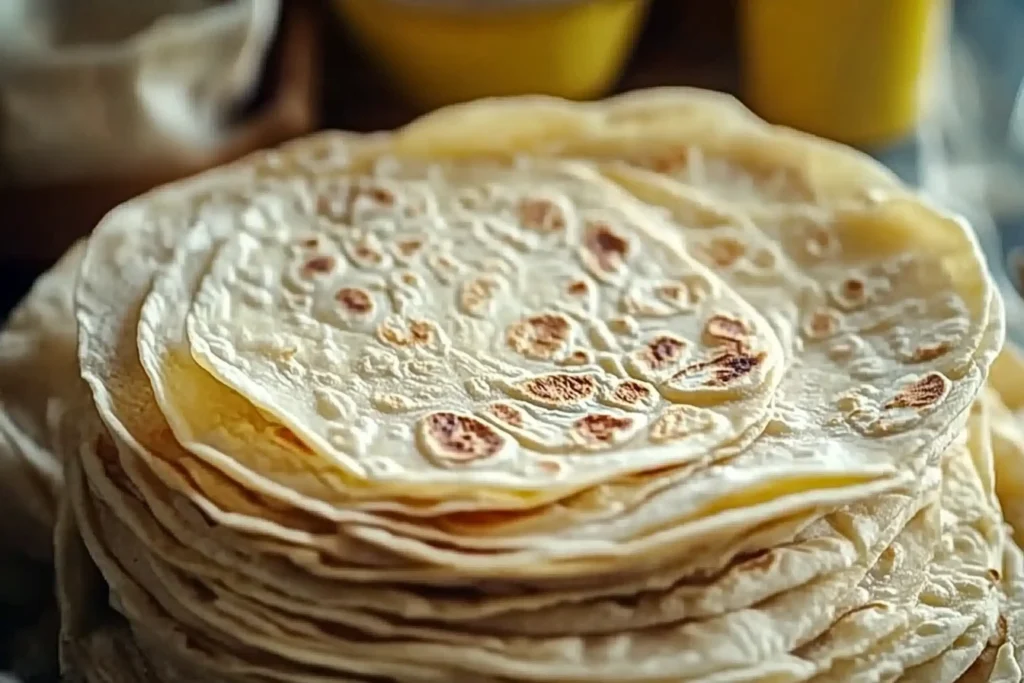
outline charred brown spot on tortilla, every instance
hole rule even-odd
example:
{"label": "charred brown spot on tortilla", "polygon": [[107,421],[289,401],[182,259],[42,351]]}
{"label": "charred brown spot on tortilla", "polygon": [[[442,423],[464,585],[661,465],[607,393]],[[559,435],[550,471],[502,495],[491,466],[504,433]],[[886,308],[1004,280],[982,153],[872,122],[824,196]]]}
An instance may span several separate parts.
{"label": "charred brown spot on tortilla", "polygon": [[411,238],[397,241],[395,244],[395,249],[398,255],[405,258],[411,257],[420,251],[424,245],[424,241],[420,239]]}
{"label": "charred brown spot on tortilla", "polygon": [[501,451],[506,441],[495,429],[483,422],[472,417],[451,412],[436,412],[423,417],[421,424],[424,436],[437,456],[444,459],[459,462],[468,462],[493,457]]}
{"label": "charred brown spot on tortilla", "polygon": [[950,381],[944,375],[937,373],[930,373],[903,389],[889,402],[885,405],[885,409],[908,408],[921,409],[930,407],[942,401],[950,389]]}
{"label": "charred brown spot on tortilla", "polygon": [[574,280],[567,286],[566,290],[569,295],[576,297],[586,295],[590,290],[590,284],[585,280]]}
{"label": "charred brown spot on tortilla", "polygon": [[934,360],[949,352],[953,347],[952,343],[948,341],[941,341],[928,344],[924,344],[916,348],[911,355],[911,361],[914,363],[920,363]]}
{"label": "charred brown spot on tortilla", "polygon": [[743,350],[730,350],[707,361],[703,361],[689,365],[681,370],[672,377],[672,381],[686,379],[704,371],[710,371],[711,376],[702,383],[706,386],[728,386],[736,381],[750,374],[767,358],[765,353],[752,354]]}
{"label": "charred brown spot on tortilla", "polygon": [[493,403],[488,408],[488,412],[500,421],[514,427],[521,427],[524,423],[522,411],[514,406],[506,403]]}
{"label": "charred brown spot on tortilla", "polygon": [[533,378],[519,384],[518,388],[528,397],[547,403],[557,405],[572,405],[587,400],[595,394],[598,386],[596,379],[592,375],[580,374],[556,373]]}
{"label": "charred brown spot on tortilla", "polygon": [[513,350],[527,357],[542,360],[549,360],[564,351],[572,338],[572,323],[565,315],[554,313],[545,313],[527,317],[511,325],[506,333],[507,342]]}
{"label": "charred brown spot on tortilla", "polygon": [[662,369],[674,365],[683,355],[688,346],[686,341],[677,337],[666,335],[660,335],[646,344],[643,353],[643,358],[652,369]]}
{"label": "charred brown spot on tortilla", "polygon": [[703,250],[707,260],[711,263],[719,267],[726,268],[732,266],[743,257],[746,251],[746,247],[743,242],[735,238],[729,237],[717,237],[710,240]]}
{"label": "charred brown spot on tortilla", "polygon": [[308,248],[315,248],[319,246],[321,241],[316,236],[303,239],[300,243],[303,247]]}
{"label": "charred brown spot on tortilla", "polygon": [[556,232],[566,229],[566,220],[560,207],[552,201],[545,199],[528,199],[521,200],[519,207],[519,216],[521,224],[526,228],[540,232]]}
{"label": "charred brown spot on tortilla", "polygon": [[367,291],[359,288],[349,287],[345,287],[338,290],[335,296],[336,300],[342,304],[346,311],[353,314],[362,315],[372,312],[374,305],[373,299]]}
{"label": "charred brown spot on tortilla", "polygon": [[573,425],[573,433],[585,443],[596,444],[607,444],[613,442],[618,434],[631,428],[634,423],[633,418],[604,414],[591,414],[577,420]]}
{"label": "charred brown spot on tortilla", "polygon": [[718,344],[725,343],[730,344],[743,345],[747,342],[750,332],[748,326],[743,320],[729,316],[718,314],[710,317],[705,325],[704,332],[705,336],[709,342]]}
{"label": "charred brown spot on tortilla", "polygon": [[620,270],[629,255],[630,247],[628,240],[615,232],[609,224],[598,221],[588,223],[584,237],[583,244],[585,251],[589,254],[598,270],[607,273],[614,273]]}
{"label": "charred brown spot on tortilla", "polygon": [[711,414],[707,411],[695,406],[682,404],[668,407],[651,426],[649,433],[649,438],[656,443],[680,439],[708,430],[713,424]]}
{"label": "charred brown spot on tortilla", "polygon": [[630,406],[642,406],[652,398],[653,392],[649,386],[634,380],[626,380],[617,385],[612,394],[611,398],[619,403]]}
{"label": "charred brown spot on tortilla", "polygon": [[335,268],[336,262],[332,256],[318,256],[310,259],[306,262],[303,268],[305,272],[310,273],[324,274],[329,273]]}
{"label": "charred brown spot on tortilla", "polygon": [[492,276],[480,276],[466,281],[461,288],[460,297],[461,308],[468,314],[478,316],[485,314],[494,298],[495,294],[500,288],[500,282]]}
{"label": "charred brown spot on tortilla", "polygon": [[822,309],[814,312],[809,318],[805,326],[805,333],[807,337],[817,340],[825,339],[834,335],[839,330],[840,324],[840,319],[837,313],[828,309]]}
{"label": "charred brown spot on tortilla", "polygon": [[388,322],[381,323],[378,327],[378,337],[383,341],[396,347],[408,347],[425,346],[433,342],[435,337],[434,327],[430,322],[419,320],[410,320],[405,330]]}

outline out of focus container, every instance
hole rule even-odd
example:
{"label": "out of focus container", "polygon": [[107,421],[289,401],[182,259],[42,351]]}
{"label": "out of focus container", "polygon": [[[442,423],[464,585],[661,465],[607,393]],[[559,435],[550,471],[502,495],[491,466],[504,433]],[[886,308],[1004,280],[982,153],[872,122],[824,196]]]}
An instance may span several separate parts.
{"label": "out of focus container", "polygon": [[378,60],[406,97],[419,107],[428,108],[489,96],[541,93],[583,100],[603,95],[618,78],[628,58],[644,16],[648,0],[334,0],[342,16],[367,51]]}
{"label": "out of focus container", "polygon": [[768,120],[857,146],[872,147],[896,141],[914,130],[925,106],[934,58],[945,26],[948,7],[944,0],[742,0],[740,22],[744,97],[753,109]]}

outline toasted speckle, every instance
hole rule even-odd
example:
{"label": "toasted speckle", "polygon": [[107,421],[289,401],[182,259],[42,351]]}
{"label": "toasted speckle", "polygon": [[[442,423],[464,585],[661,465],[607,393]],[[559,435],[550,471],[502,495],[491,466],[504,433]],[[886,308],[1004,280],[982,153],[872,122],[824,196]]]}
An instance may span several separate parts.
{"label": "toasted speckle", "polygon": [[742,345],[746,344],[750,334],[749,328],[743,320],[726,315],[719,314],[710,317],[705,324],[704,333],[707,342],[714,344],[733,344]]}
{"label": "toasted speckle", "polygon": [[736,263],[743,257],[746,252],[746,247],[743,242],[735,238],[729,237],[715,237],[706,246],[704,250],[708,261],[716,266],[724,268],[730,267]]}
{"label": "toasted speckle", "polygon": [[522,411],[518,408],[508,403],[493,403],[487,407],[487,411],[496,419],[505,424],[515,427],[521,427],[524,423],[524,419]]}
{"label": "toasted speckle", "polygon": [[686,405],[674,405],[666,409],[651,426],[649,436],[652,442],[657,443],[676,440],[688,437],[694,434],[706,432],[714,425],[713,415],[707,410],[696,406]]}
{"label": "toasted speckle", "polygon": [[545,404],[555,406],[565,406],[577,404],[587,400],[593,396],[598,388],[598,384],[595,376],[588,374],[554,373],[536,377],[517,384],[516,388],[527,398]]}
{"label": "toasted speckle", "polygon": [[566,226],[566,220],[560,207],[552,201],[545,199],[528,199],[521,200],[519,207],[519,215],[522,225],[531,230],[545,233],[558,232],[564,230]]}
{"label": "toasted speckle", "polygon": [[574,437],[585,445],[600,446],[612,445],[623,433],[633,429],[635,422],[634,418],[607,414],[590,414],[575,421],[572,430]]}
{"label": "toasted speckle", "polygon": [[886,409],[905,408],[924,409],[940,403],[948,393],[951,385],[950,380],[940,373],[935,372],[926,375],[918,380],[903,388],[885,407]]}
{"label": "toasted speckle", "polygon": [[464,463],[492,458],[504,451],[508,438],[486,423],[468,415],[447,411],[439,411],[427,415],[420,420],[420,433],[424,446],[430,455],[439,460],[460,463]]}
{"label": "toasted speckle", "polygon": [[683,357],[689,346],[688,342],[681,338],[665,334],[656,337],[647,343],[643,350],[643,359],[650,368],[657,370],[671,367]]}
{"label": "toasted speckle", "polygon": [[583,263],[595,277],[606,279],[610,276],[616,276],[623,270],[631,250],[629,241],[614,230],[608,223],[597,221],[587,223],[581,253]]}
{"label": "toasted speckle", "polygon": [[403,327],[398,325],[393,321],[385,321],[378,326],[378,337],[384,342],[397,347],[420,347],[430,345],[436,339],[435,327],[433,323],[422,320],[411,320]]}
{"label": "toasted speckle", "polygon": [[945,340],[927,344],[923,344],[914,349],[910,357],[912,363],[921,363],[934,360],[949,352],[954,347],[951,342]]}
{"label": "toasted speckle", "polygon": [[336,300],[341,303],[345,310],[349,313],[357,315],[363,315],[372,313],[374,306],[373,300],[369,293],[363,289],[351,287],[345,287],[338,290],[335,296]]}
{"label": "toasted speckle", "polygon": [[703,386],[714,387],[727,387],[753,372],[764,360],[766,356],[764,353],[753,354],[743,350],[730,350],[707,361],[703,361],[689,365],[681,370],[670,379],[673,383],[689,380],[698,379]]}
{"label": "toasted speckle", "polygon": [[542,360],[550,360],[564,353],[572,341],[573,333],[573,324],[567,316],[557,313],[544,313],[524,318],[510,326],[506,336],[508,345],[516,352],[533,359]]}
{"label": "toasted speckle", "polygon": [[303,270],[308,273],[324,274],[329,273],[335,268],[336,262],[333,257],[324,255],[311,258],[305,264]]}
{"label": "toasted speckle", "polygon": [[649,403],[653,400],[655,394],[653,389],[650,385],[634,380],[627,380],[619,383],[613,391],[610,397],[613,402],[625,408],[646,408]]}
{"label": "toasted speckle", "polygon": [[811,314],[807,320],[804,327],[804,333],[809,339],[816,340],[822,340],[833,336],[839,331],[841,323],[841,319],[838,313],[830,309],[820,309]]}

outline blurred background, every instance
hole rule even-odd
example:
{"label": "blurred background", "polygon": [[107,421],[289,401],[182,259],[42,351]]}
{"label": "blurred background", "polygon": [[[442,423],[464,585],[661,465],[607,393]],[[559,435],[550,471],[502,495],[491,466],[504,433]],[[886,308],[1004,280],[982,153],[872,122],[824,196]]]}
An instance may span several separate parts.
{"label": "blurred background", "polygon": [[[1024,45],[1024,0],[0,0],[0,313],[6,314],[41,272],[113,206],[151,187],[318,129],[380,130],[396,127],[435,107],[483,96],[544,93],[585,100],[652,85],[689,85],[732,92],[766,119],[854,145],[871,153],[932,199],[967,217],[977,232],[1007,299],[1011,337],[1024,343],[1024,302],[1018,293],[1024,274]],[[0,616],[0,671],[13,670],[24,682],[54,680],[53,613],[38,608],[49,593],[44,570],[30,587],[0,577],[1,605],[24,605]]]}

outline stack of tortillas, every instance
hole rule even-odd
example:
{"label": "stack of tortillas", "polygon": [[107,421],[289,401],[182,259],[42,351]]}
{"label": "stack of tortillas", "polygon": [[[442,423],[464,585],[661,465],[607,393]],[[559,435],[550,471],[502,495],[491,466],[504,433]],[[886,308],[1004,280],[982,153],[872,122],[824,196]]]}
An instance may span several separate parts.
{"label": "stack of tortillas", "polygon": [[[1013,412],[1024,397],[985,382],[1003,344],[1003,308],[968,226],[921,201],[874,162],[848,149],[764,124],[726,97],[688,90],[658,90],[585,105],[538,98],[485,101],[443,110],[389,135],[327,133],[148,194],[110,212],[77,258],[49,276],[73,288],[81,387],[55,441],[66,463],[66,505],[57,533],[66,672],[92,681],[469,681],[1021,681],[1024,664],[1024,561],[1007,523],[1024,523],[1024,440]],[[119,617],[97,618],[98,599]],[[1007,377],[1023,370],[1004,354]]]}

